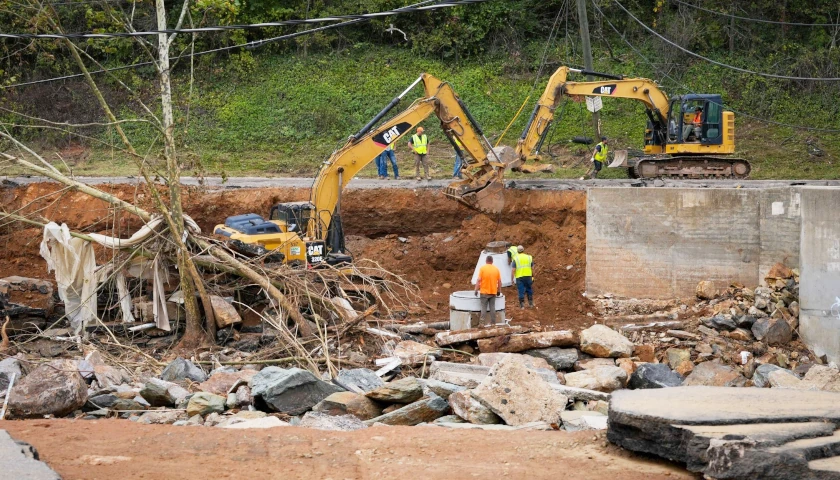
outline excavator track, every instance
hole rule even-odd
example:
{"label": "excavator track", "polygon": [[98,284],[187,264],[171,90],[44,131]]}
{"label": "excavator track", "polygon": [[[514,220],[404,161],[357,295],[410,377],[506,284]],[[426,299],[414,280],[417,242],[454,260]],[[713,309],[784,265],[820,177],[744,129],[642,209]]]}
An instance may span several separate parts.
{"label": "excavator track", "polygon": [[658,156],[638,158],[630,170],[631,175],[635,178],[673,178],[696,179],[714,178],[743,179],[747,178],[751,170],[749,162],[743,159],[723,157],[699,156]]}

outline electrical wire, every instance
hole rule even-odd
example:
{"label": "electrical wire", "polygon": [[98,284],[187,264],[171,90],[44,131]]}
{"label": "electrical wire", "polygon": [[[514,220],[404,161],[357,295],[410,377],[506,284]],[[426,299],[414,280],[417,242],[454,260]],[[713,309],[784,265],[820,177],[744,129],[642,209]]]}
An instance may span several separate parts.
{"label": "electrical wire", "polygon": [[390,16],[407,13],[426,11],[484,2],[490,0],[457,0],[452,2],[443,2],[430,5],[414,5],[378,12],[365,14],[343,15],[310,19],[298,19],[275,22],[269,22],[254,24],[230,25],[190,28],[104,33],[66,33],[52,34],[0,33],[0,38],[19,39],[101,39],[150,36],[163,34],[198,33],[218,32],[234,30],[244,30],[291,26],[306,24],[313,24],[337,21],[358,20],[368,20],[380,17]]}
{"label": "electrical wire", "polygon": [[809,23],[789,22],[768,20],[748,17],[739,16],[722,12],[715,11],[710,9],[688,3],[681,0],[671,0],[672,2],[717,15],[744,21],[779,25],[794,26],[817,27],[838,27],[840,24],[836,23]]}
{"label": "electrical wire", "polygon": [[[598,6],[594,0],[593,5],[596,10],[618,36],[630,47],[633,52],[654,69],[689,93],[696,94],[693,90],[672,76],[662,71],[638,49],[631,43],[626,38],[612,23],[605,14]],[[797,129],[827,133],[840,133],[840,129],[830,129],[798,125],[775,121],[749,114],[735,109],[724,104],[717,104],[722,108],[726,108],[741,116],[749,118],[765,123]],[[718,102],[711,102],[716,104]]]}
{"label": "electrical wire", "polygon": [[762,72],[754,71],[719,62],[689,50],[663,36],[651,28],[635,16],[617,0],[612,1],[637,23],[650,33],[669,44],[690,55],[716,65],[743,73],[778,79],[805,81],[840,81],[840,77],[803,77],[779,75]]}
{"label": "electrical wire", "polygon": [[[338,28],[369,21],[371,18],[363,18],[324,26],[271,38],[253,41],[240,44],[187,54],[183,54],[172,58],[175,61],[185,58],[195,57],[215,53],[243,48],[248,49],[254,49],[269,44],[297,37],[331,29]],[[85,74],[73,74],[51,78],[0,86],[0,90],[46,83],[70,79],[83,77]],[[90,71],[89,74],[97,74],[118,71],[140,67],[154,65],[154,61],[146,61],[122,66]],[[428,0],[411,5],[412,6],[428,4],[434,0]],[[453,7],[459,4],[459,2],[445,4]],[[475,0],[463,0],[469,3],[475,3]]]}

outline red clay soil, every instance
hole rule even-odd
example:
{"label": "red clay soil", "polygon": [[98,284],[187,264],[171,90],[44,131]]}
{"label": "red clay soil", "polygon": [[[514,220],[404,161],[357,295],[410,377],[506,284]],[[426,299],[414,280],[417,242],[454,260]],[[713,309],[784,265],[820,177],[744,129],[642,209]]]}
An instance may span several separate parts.
{"label": "red clay soil", "polygon": [[[517,323],[539,322],[548,329],[588,327],[594,320],[586,314],[594,311],[592,303],[583,296],[585,269],[585,192],[506,191],[506,208],[496,219],[476,212],[445,197],[436,189],[383,189],[379,190],[348,190],[343,200],[343,215],[349,248],[356,258],[368,258],[416,283],[428,308],[427,322],[448,318],[448,300],[450,292],[471,289],[470,281],[479,253],[488,242],[500,239],[523,245],[535,258],[535,310],[508,309],[508,315]],[[105,202],[47,183],[0,190],[0,208],[66,223],[73,229],[129,236],[141,223],[125,212],[116,216]],[[252,212],[266,214],[274,203],[308,199],[308,189],[271,188],[204,191],[190,187],[185,194],[184,208],[208,234],[228,216]],[[0,228],[0,276],[18,275],[52,279],[38,253],[41,230],[17,223]],[[151,211],[151,197],[144,187],[118,185],[99,188]],[[504,291],[512,308],[516,303],[515,287]],[[97,251],[101,262],[108,258],[108,252]]]}
{"label": "red clay soil", "polygon": [[641,458],[605,442],[603,433],[454,431],[437,427],[380,427],[351,432],[332,432],[293,427],[279,427],[263,430],[234,430],[206,427],[176,427],[165,425],[142,425],[123,420],[84,421],[80,420],[3,421],[3,426],[13,438],[31,443],[45,462],[66,480],[151,479],[205,480],[212,479],[362,479],[379,478],[421,479],[486,478],[591,480],[602,479],[647,480],[696,478],[680,467],[657,460]]}

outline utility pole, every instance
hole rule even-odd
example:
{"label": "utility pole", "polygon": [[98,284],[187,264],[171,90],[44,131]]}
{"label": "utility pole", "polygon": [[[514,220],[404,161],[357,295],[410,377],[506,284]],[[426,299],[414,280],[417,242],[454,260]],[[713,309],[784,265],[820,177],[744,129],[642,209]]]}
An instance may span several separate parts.
{"label": "utility pole", "polygon": [[[586,0],[577,0],[577,6],[584,60],[585,69],[589,71],[593,71],[593,63],[590,40],[589,29],[586,5]],[[592,116],[595,134],[595,142],[600,141],[600,117],[599,112],[593,112]],[[593,77],[587,74],[586,81],[592,81]]]}

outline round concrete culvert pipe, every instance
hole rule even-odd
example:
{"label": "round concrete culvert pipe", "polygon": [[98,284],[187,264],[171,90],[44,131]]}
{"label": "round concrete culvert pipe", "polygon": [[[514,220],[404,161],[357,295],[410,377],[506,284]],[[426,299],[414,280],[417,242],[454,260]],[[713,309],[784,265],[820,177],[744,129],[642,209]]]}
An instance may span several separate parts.
{"label": "round concrete culvert pipe", "polygon": [[[450,294],[450,330],[461,330],[479,327],[480,313],[481,309],[480,302],[480,297],[476,295],[474,291],[457,291]],[[496,318],[493,323],[499,325],[503,325],[506,323],[505,316],[505,296],[501,295],[495,298],[495,304]]]}

